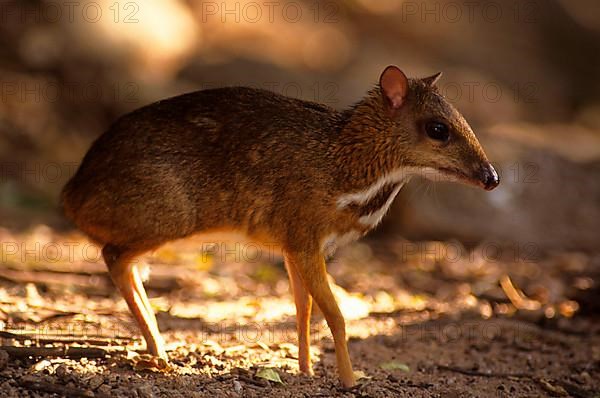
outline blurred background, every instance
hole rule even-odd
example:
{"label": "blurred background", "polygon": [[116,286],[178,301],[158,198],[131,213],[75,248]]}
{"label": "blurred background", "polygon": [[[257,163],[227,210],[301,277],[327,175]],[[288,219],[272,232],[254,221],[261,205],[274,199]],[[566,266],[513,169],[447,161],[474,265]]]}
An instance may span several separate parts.
{"label": "blurred background", "polygon": [[259,87],[343,109],[357,100],[376,82],[383,67],[391,63],[401,66],[409,76],[419,77],[442,71],[441,91],[466,115],[503,178],[501,187],[489,193],[458,185],[415,182],[403,191],[377,235],[398,235],[411,239],[458,239],[471,245],[484,240],[535,244],[536,250],[567,249],[590,251],[597,249],[600,235],[600,11],[593,0],[516,1],[509,3],[490,1],[463,2],[451,1],[419,2],[397,0],[307,1],[280,2],[168,0],[145,2],[82,1],[77,3],[29,0],[0,2],[0,222],[4,227],[25,228],[41,223],[65,227],[57,208],[57,194],[77,166],[89,145],[120,115],[159,99],[198,89],[231,85]]}
{"label": "blurred background", "polygon": [[[57,196],[93,141],[119,116],[159,99],[199,89],[238,85],[257,87],[343,109],[358,101],[376,82],[385,65],[398,64],[409,77],[423,77],[441,71],[440,90],[466,116],[501,176],[501,185],[491,192],[456,184],[413,181],[402,190],[381,226],[366,238],[339,251],[327,268],[335,280],[334,292],[347,320],[355,366],[375,376],[375,383],[396,385],[377,364],[400,357],[411,381],[432,383],[441,396],[451,396],[445,388],[457,379],[438,379],[437,362],[463,362],[472,369],[495,367],[508,372],[542,369],[548,377],[590,385],[600,379],[600,353],[587,338],[599,333],[598,315],[600,266],[600,13],[597,0],[494,1],[332,0],[224,0],[80,1],[0,0],[0,327],[28,328],[54,327],[65,339],[65,332],[87,325],[102,330],[101,337],[137,334],[136,326],[130,324],[127,308],[112,286],[99,252],[61,216]],[[220,344],[231,344],[239,335],[209,328],[205,322],[226,322],[229,331],[258,322],[274,322],[288,327],[294,343],[294,312],[281,259],[232,250],[205,245],[192,239],[163,247],[142,259],[154,267],[146,286],[168,344],[200,343],[206,331]],[[552,345],[537,335],[515,347],[512,339],[481,336],[448,344],[443,332],[434,348],[429,338],[405,334],[404,326],[425,326],[443,316],[498,325],[497,318],[513,317],[511,327],[522,330],[516,319],[564,331],[571,341]],[[274,347],[273,338],[266,349],[241,339],[246,349],[225,355],[217,343],[171,352],[171,357],[202,375],[220,374],[289,356],[288,347]],[[324,353],[316,373],[333,375],[332,349],[315,334],[317,343]],[[300,379],[283,375],[287,383],[303,384],[308,396],[318,388],[329,388],[336,381]],[[479,396],[497,394],[496,386],[485,378],[478,379]],[[9,365],[23,373],[34,373],[48,365],[14,364]],[[464,374],[454,374],[471,394],[476,385]],[[526,379],[502,382],[530,392]],[[213,350],[213,368],[202,365]],[[102,363],[84,365],[96,374]]]}

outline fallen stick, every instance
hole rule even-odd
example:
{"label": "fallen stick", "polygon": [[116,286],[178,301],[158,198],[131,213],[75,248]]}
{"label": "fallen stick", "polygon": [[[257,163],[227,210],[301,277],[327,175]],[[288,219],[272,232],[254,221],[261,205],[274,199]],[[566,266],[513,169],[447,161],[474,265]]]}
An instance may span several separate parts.
{"label": "fallen stick", "polygon": [[0,350],[6,351],[12,358],[39,357],[48,357],[91,358],[103,358],[111,354],[118,352],[126,352],[124,348],[116,347],[112,349],[93,347],[26,347],[4,346],[0,346]]}
{"label": "fallen stick", "polygon": [[[47,286],[53,285],[75,287],[82,290],[90,290],[94,293],[103,293],[112,292],[114,288],[110,279],[108,272],[98,273],[76,273],[64,271],[48,270],[41,269],[35,270],[17,270],[13,268],[0,268],[0,278],[19,283],[32,283]],[[150,289],[154,289],[163,291],[181,288],[179,280],[186,280],[188,284],[195,278],[190,277],[189,272],[178,271],[165,267],[156,267],[151,274],[149,280],[145,282],[146,287]]]}
{"label": "fallen stick", "polygon": [[269,387],[270,385],[268,381],[259,380],[245,375],[240,374],[240,375],[236,376],[238,377],[240,381],[260,387]]}
{"label": "fallen stick", "polygon": [[65,266],[65,263],[55,263],[49,262],[24,266],[20,263],[12,263],[8,262],[3,264],[4,267],[11,270],[15,270],[20,272],[24,270],[35,272],[51,272],[61,274],[67,274],[92,275],[103,274],[107,273],[106,265],[100,261],[98,262],[68,262],[68,266]]}
{"label": "fallen stick", "polygon": [[503,275],[500,279],[500,285],[504,292],[508,298],[517,309],[523,309],[532,311],[537,310],[541,308],[541,303],[535,300],[532,300],[526,297],[524,293],[516,288],[508,275]]}
{"label": "fallen stick", "polygon": [[581,398],[590,398],[597,397],[593,391],[589,391],[574,384],[563,380],[560,380],[556,382],[563,387],[565,391],[574,397]]}
{"label": "fallen stick", "polygon": [[43,285],[54,285],[74,287],[81,289],[91,289],[101,291],[111,291],[112,286],[107,277],[100,277],[96,275],[88,276],[73,274],[42,271],[18,271],[0,268],[0,278],[8,280],[12,282],[21,283],[33,283]]}
{"label": "fallen stick", "polygon": [[85,336],[63,335],[55,335],[42,333],[36,334],[15,333],[6,331],[0,331],[0,338],[17,340],[18,341],[24,341],[29,340],[41,344],[57,343],[68,344],[78,343],[79,344],[86,344],[94,346],[100,346],[119,345],[121,340],[128,341],[132,341],[135,339],[129,338],[112,338],[100,336]]}
{"label": "fallen stick", "polygon": [[437,365],[438,369],[451,371],[471,376],[488,377],[504,377],[527,378],[533,378],[533,376],[528,374],[522,373],[505,373],[483,372],[472,370],[455,367],[444,365]]}

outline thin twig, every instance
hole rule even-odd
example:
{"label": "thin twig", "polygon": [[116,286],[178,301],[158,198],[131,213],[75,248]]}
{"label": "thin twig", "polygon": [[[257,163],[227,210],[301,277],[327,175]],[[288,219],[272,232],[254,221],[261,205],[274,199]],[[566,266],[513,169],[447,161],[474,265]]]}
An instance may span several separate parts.
{"label": "thin twig", "polygon": [[593,392],[582,388],[572,383],[562,380],[557,380],[556,383],[563,387],[569,394],[575,397],[580,398],[591,398],[596,396]]}
{"label": "thin twig", "polygon": [[[4,333],[8,339],[9,338],[20,340],[37,340],[42,335],[46,338],[72,337],[76,338],[78,337],[83,338],[83,336],[63,334],[59,332],[53,332],[43,333],[38,329],[5,329],[0,332],[0,338]],[[107,336],[95,333],[91,333],[84,336],[88,338],[101,340],[110,339],[114,341],[133,341],[137,338],[123,335],[117,335],[109,337]]]}
{"label": "thin twig", "polygon": [[33,283],[43,285],[51,285],[75,287],[81,289],[91,289],[95,291],[111,291],[112,287],[107,277],[89,276],[74,274],[68,274],[43,271],[18,271],[6,269],[0,269],[0,278],[18,283]]}
{"label": "thin twig", "polygon": [[533,378],[533,376],[529,374],[523,373],[505,373],[483,372],[472,370],[455,367],[444,365],[437,365],[438,369],[451,371],[471,376],[490,377],[504,377],[527,378]]}
{"label": "thin twig", "polygon": [[62,263],[56,263],[48,262],[24,266],[21,262],[16,263],[6,262],[2,265],[7,269],[21,271],[26,270],[36,272],[50,272],[62,274],[73,274],[86,275],[107,274],[107,266],[102,262],[91,263],[89,262],[70,262],[67,267]]}
{"label": "thin twig", "polygon": [[528,299],[523,292],[517,289],[508,275],[503,275],[500,279],[500,284],[504,292],[509,299],[516,308],[519,309],[531,310],[531,311],[540,309],[541,303],[535,300]]}
{"label": "thin twig", "polygon": [[37,357],[48,357],[91,358],[103,358],[111,354],[118,352],[125,352],[124,348],[116,347],[112,349],[95,347],[26,347],[4,346],[0,346],[0,350],[6,351],[12,358]]}
{"label": "thin twig", "polygon": [[239,379],[241,381],[261,387],[268,387],[269,383],[266,381],[258,380],[241,374],[237,376]]}
{"label": "thin twig", "polygon": [[43,333],[35,334],[16,333],[5,331],[0,331],[0,338],[13,339],[19,341],[25,341],[27,340],[34,341],[41,344],[60,343],[65,344],[71,344],[75,343],[84,344],[95,346],[108,346],[114,344],[118,344],[120,340],[131,341],[134,339],[130,338],[112,338],[101,336],[86,336],[64,335],[55,335]]}

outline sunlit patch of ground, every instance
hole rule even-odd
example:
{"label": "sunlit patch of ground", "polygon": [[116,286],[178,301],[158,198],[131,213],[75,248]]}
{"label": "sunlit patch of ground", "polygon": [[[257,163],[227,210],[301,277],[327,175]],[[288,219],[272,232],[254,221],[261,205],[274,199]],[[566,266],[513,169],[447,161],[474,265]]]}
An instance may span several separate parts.
{"label": "sunlit patch of ground", "polygon": [[16,235],[0,229],[0,318],[3,346],[0,350],[0,391],[20,397],[26,390],[42,396],[51,394],[55,385],[74,396],[277,396],[444,396],[468,392],[478,396],[527,396],[554,395],[593,396],[600,389],[600,322],[589,316],[598,270],[598,257],[577,253],[557,253],[532,257],[530,252],[484,246],[468,250],[454,242],[407,242],[400,240],[359,243],[342,250],[328,263],[335,294],[347,321],[350,351],[356,369],[363,377],[356,390],[343,391],[336,380],[332,336],[317,308],[312,320],[312,346],[316,378],[298,375],[294,309],[280,257],[245,243],[201,242],[197,238],[173,243],[142,258],[143,268],[151,270],[146,285],[171,357],[171,371],[161,373],[143,353],[143,343],[122,299],[116,293],[106,273],[97,248],[77,234],[62,235],[42,226],[30,232]]}

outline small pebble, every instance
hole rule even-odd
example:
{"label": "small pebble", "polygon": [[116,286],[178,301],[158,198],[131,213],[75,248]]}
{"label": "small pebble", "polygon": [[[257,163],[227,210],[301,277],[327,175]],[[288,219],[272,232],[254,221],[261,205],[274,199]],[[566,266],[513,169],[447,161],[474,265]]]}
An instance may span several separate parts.
{"label": "small pebble", "polygon": [[241,384],[238,380],[234,380],[233,383],[234,390],[237,394],[241,394],[243,389],[242,385]]}
{"label": "small pebble", "polygon": [[9,356],[7,352],[3,350],[0,350],[0,370],[2,370],[6,368],[8,364]]}
{"label": "small pebble", "polygon": [[51,363],[49,360],[43,360],[38,362],[33,366],[34,370],[39,371],[41,371],[45,369],[52,364]]}
{"label": "small pebble", "polygon": [[99,387],[104,383],[104,379],[102,376],[98,375],[96,375],[89,380],[88,384],[90,389],[95,390]]}
{"label": "small pebble", "polygon": [[140,386],[137,389],[138,394],[140,398],[153,398],[154,396],[151,385],[147,384]]}
{"label": "small pebble", "polygon": [[70,374],[68,367],[64,364],[62,364],[58,366],[55,371],[55,375],[60,379],[63,380],[67,378]]}

